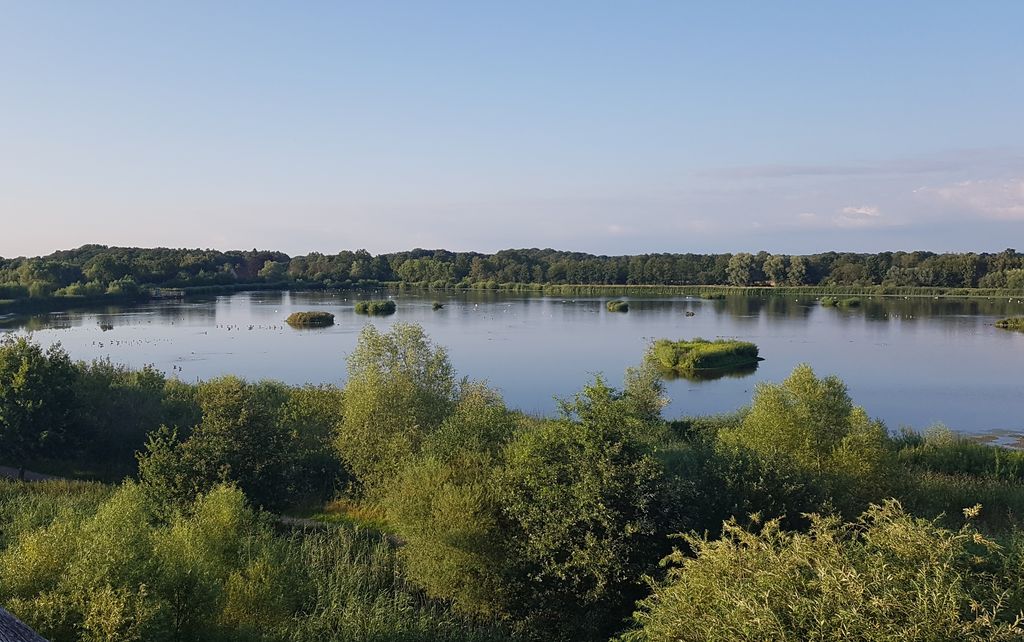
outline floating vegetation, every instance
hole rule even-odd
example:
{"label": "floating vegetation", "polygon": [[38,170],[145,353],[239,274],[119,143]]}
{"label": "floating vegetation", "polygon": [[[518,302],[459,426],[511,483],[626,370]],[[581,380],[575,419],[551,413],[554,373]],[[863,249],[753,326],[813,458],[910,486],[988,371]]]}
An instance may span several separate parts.
{"label": "floating vegetation", "polygon": [[997,321],[994,325],[999,328],[1011,330],[1024,331],[1024,317],[1012,317]]}
{"label": "floating vegetation", "polygon": [[355,306],[355,312],[358,314],[373,315],[389,315],[395,313],[397,306],[393,300],[381,300],[377,301],[360,301]]}
{"label": "floating vegetation", "polygon": [[609,312],[629,312],[629,303],[625,301],[619,300],[613,300],[607,302],[606,307]]}
{"label": "floating vegetation", "polygon": [[335,316],[331,313],[315,311],[309,311],[305,312],[297,312],[290,315],[285,321],[293,327],[299,328],[326,327],[334,325]]}
{"label": "floating vegetation", "polygon": [[860,307],[862,302],[860,298],[845,298],[841,299],[837,297],[826,296],[821,298],[820,301],[821,305],[825,307],[840,307],[845,308]]}
{"label": "floating vegetation", "polygon": [[436,310],[440,310],[444,308],[445,307],[444,303],[438,302],[439,301],[434,301],[432,305],[432,309],[436,311]]}
{"label": "floating vegetation", "polygon": [[726,376],[724,372],[755,368],[760,359],[757,346],[753,343],[734,340],[721,339],[712,341],[698,338],[687,341],[673,341],[662,339],[655,341],[648,350],[645,358],[663,371],[682,376],[704,375],[701,379],[720,372],[719,376]]}

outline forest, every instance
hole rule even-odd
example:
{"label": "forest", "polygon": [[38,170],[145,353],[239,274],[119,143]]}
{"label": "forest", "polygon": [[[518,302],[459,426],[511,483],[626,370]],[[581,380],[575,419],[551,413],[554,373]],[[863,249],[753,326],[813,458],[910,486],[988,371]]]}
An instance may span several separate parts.
{"label": "forest", "polygon": [[665,417],[665,391],[658,373],[640,358],[617,389],[597,375],[546,418],[508,409],[497,391],[456,373],[443,346],[436,345],[418,325],[398,323],[385,332],[367,324],[347,361],[345,386],[297,386],[227,377],[188,384],[149,368],[134,370],[106,361],[74,362],[59,345],[44,349],[27,337],[6,336],[0,344],[0,465],[60,476],[50,481],[0,481],[0,603],[52,641],[592,640],[1016,640],[1024,636],[1024,536],[1019,527],[1024,504],[1024,453],[969,440],[940,425],[921,433],[890,430],[854,403],[841,379],[799,365],[784,381],[758,384],[748,406],[721,416]]}
{"label": "forest", "polygon": [[1010,248],[997,253],[884,252],[873,254],[831,252],[802,256],[762,253],[708,254],[647,254],[631,256],[603,256],[546,249],[503,250],[493,254],[422,249],[374,256],[364,250],[290,257],[282,252],[124,248],[90,245],[35,258],[0,258],[0,300],[44,299],[51,297],[134,297],[146,295],[153,288],[187,288],[199,292],[242,286],[289,288],[401,284],[425,287],[499,288],[511,285],[670,286],[694,285],[853,288],[881,286],[892,288],[1024,289],[1024,255]]}

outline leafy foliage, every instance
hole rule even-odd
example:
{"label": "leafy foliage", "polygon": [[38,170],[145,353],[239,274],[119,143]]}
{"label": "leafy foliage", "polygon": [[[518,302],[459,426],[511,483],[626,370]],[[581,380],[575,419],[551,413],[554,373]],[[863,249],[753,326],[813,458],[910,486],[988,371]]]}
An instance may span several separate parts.
{"label": "leafy foliage", "polygon": [[870,507],[855,523],[843,524],[835,517],[812,516],[808,533],[786,532],[773,520],[753,532],[729,522],[721,539],[713,541],[692,534],[684,539],[690,554],[677,551],[665,560],[671,567],[665,581],[652,583],[653,594],[641,602],[635,617],[637,628],[621,638],[635,641],[788,640],[1017,640],[1024,632],[1013,605],[1024,595],[1018,575],[1006,571],[1017,566],[1017,550],[1007,551],[969,527],[953,532],[907,514],[896,501]]}

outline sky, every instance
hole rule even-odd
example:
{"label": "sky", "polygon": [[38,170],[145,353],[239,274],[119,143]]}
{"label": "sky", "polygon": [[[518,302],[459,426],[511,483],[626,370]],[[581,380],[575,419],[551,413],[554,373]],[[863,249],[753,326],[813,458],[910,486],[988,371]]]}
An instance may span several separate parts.
{"label": "sky", "polygon": [[1024,243],[1024,1],[732,1],[449,2],[438,0],[354,2],[0,0],[0,256],[35,255],[86,244],[280,250],[293,254],[363,248],[375,253],[420,247],[488,251],[512,247],[545,247],[602,253],[758,251],[794,253],[891,250],[994,251]]}

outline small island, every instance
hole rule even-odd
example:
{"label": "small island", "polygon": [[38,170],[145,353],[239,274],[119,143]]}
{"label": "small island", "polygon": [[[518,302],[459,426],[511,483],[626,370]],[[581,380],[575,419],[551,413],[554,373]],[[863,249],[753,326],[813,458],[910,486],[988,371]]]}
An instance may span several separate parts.
{"label": "small island", "polygon": [[998,328],[1011,330],[1024,331],[1024,317],[1012,317],[997,321],[994,325]]}
{"label": "small island", "polygon": [[360,301],[355,306],[355,311],[357,314],[372,315],[389,315],[395,313],[396,309],[396,303],[392,300],[372,300],[370,301]]}
{"label": "small island", "polygon": [[613,300],[607,302],[606,307],[609,312],[629,312],[629,303],[625,301],[619,300]]}
{"label": "small island", "polygon": [[432,305],[432,309],[435,311],[443,309],[445,304],[438,301],[434,301]]}
{"label": "small island", "polygon": [[286,320],[289,325],[296,328],[328,327],[334,325],[335,316],[331,313],[315,311],[308,311],[306,312],[296,312],[290,315]]}
{"label": "small island", "polygon": [[862,301],[858,298],[848,298],[840,299],[836,297],[827,296],[821,298],[820,302],[823,307],[841,307],[845,308],[854,307],[859,307]]}
{"label": "small island", "polygon": [[709,340],[696,338],[686,341],[673,341],[662,339],[655,341],[648,350],[646,359],[662,370],[679,375],[687,375],[732,370],[744,370],[756,365],[761,359],[758,355],[758,347],[753,343],[727,339]]}

